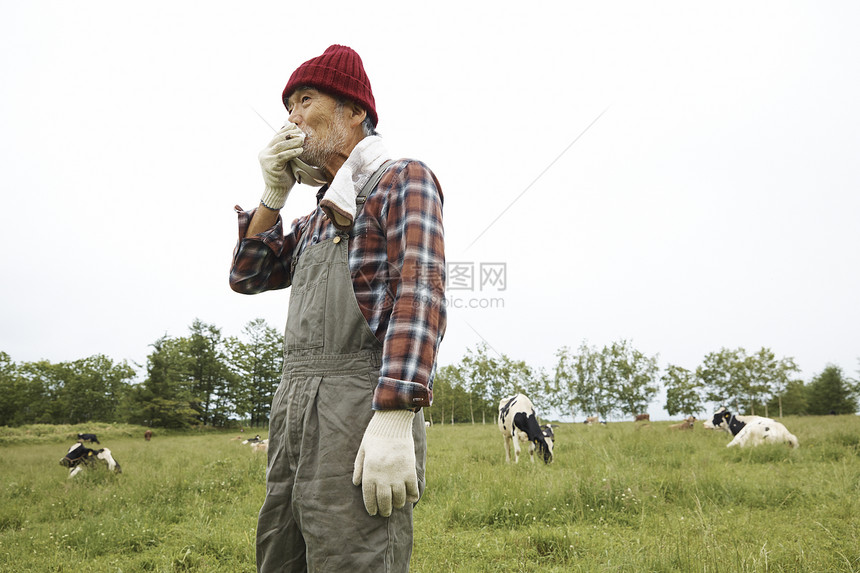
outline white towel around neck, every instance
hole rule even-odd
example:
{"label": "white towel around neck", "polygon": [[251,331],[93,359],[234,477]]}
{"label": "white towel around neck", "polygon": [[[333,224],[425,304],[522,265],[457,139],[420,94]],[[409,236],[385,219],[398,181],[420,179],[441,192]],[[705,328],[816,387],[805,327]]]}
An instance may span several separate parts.
{"label": "white towel around neck", "polygon": [[367,136],[357,144],[336,174],[332,182],[320,202],[320,206],[332,222],[338,229],[345,230],[349,229],[354,222],[356,213],[356,197],[373,174],[390,156],[380,136]]}

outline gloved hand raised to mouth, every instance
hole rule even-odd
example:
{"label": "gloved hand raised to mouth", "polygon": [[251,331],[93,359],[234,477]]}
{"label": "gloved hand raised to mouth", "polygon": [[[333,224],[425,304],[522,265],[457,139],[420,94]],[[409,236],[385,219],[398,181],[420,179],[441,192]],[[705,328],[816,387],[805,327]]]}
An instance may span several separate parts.
{"label": "gloved hand raised to mouth", "polygon": [[304,151],[302,146],[306,135],[294,123],[287,123],[280,129],[269,143],[258,155],[262,170],[265,188],[261,201],[268,209],[277,210],[282,208],[290,191],[297,181],[287,163],[296,158]]}
{"label": "gloved hand raised to mouth", "polygon": [[412,429],[414,414],[411,410],[386,410],[375,412],[366,430],[355,461],[353,479],[353,485],[362,485],[364,503],[369,515],[391,516],[392,509],[402,508],[406,502],[415,503],[419,498],[419,492]]}

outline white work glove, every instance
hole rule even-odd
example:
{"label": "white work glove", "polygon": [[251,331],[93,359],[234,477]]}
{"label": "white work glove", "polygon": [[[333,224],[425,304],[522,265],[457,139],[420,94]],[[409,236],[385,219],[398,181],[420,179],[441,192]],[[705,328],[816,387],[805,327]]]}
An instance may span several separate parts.
{"label": "white work glove", "polygon": [[261,201],[265,206],[273,210],[281,209],[285,204],[287,196],[294,185],[296,181],[288,163],[303,152],[303,144],[305,135],[295,124],[287,123],[280,129],[269,143],[258,155],[262,170],[265,188]]}
{"label": "white work glove", "polygon": [[392,508],[402,508],[406,502],[415,503],[419,498],[418,480],[415,466],[416,462],[412,432],[414,412],[407,410],[387,410],[375,412],[366,430],[355,461],[353,479],[354,486],[362,485],[364,503],[369,515],[391,516]]}

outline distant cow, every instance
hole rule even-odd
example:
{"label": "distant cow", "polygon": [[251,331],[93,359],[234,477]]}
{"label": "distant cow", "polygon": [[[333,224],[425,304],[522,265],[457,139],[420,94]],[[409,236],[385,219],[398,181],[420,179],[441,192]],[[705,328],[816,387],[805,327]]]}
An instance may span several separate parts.
{"label": "distant cow", "polygon": [[258,443],[262,441],[261,436],[256,434],[254,438],[244,440],[241,442],[243,445],[248,444],[254,444]]}
{"label": "distant cow", "polygon": [[799,447],[798,439],[786,429],[785,425],[768,418],[754,417],[758,419],[751,420],[747,416],[747,421],[743,421],[722,406],[714,415],[712,425],[716,428],[726,427],[734,437],[726,447],[735,447],[754,446],[764,443],[787,443],[793,448]]}
{"label": "distant cow", "polygon": [[80,443],[76,443],[70,447],[67,453],[59,462],[61,465],[70,469],[69,477],[72,477],[81,471],[83,467],[91,465],[95,463],[105,463],[110,471],[121,473],[121,468],[118,462],[113,458],[110,450],[106,448],[95,450],[87,448]]}
{"label": "distant cow", "polygon": [[555,437],[553,428],[559,427],[557,425],[551,424],[540,425],[541,431],[545,438],[549,438],[555,441]]}
{"label": "distant cow", "polygon": [[146,441],[150,441],[152,436],[152,431],[148,429],[147,429],[144,434],[145,439]]}
{"label": "distant cow", "polygon": [[258,442],[251,443],[251,447],[252,451],[257,452],[267,452],[268,446],[268,439],[264,439]]}
{"label": "distant cow", "polygon": [[679,423],[673,424],[669,426],[669,429],[680,430],[690,430],[694,429],[696,418],[690,415],[688,418]]}
{"label": "distant cow", "polygon": [[650,414],[646,413],[642,414],[639,414],[635,415],[634,423],[635,422],[646,421],[650,421]]}
{"label": "distant cow", "polygon": [[599,421],[599,417],[597,416],[588,416],[584,422],[584,424],[589,425],[597,424]]}
{"label": "distant cow", "polygon": [[98,444],[100,444],[95,434],[87,433],[77,433],[77,439],[81,442],[86,442],[86,441]]}
{"label": "distant cow", "polygon": [[520,451],[520,442],[529,442],[529,454],[533,463],[536,448],[546,464],[553,460],[553,440],[543,434],[535,416],[534,406],[524,394],[518,394],[512,397],[501,400],[499,407],[499,417],[498,421],[499,429],[505,440],[506,461],[511,462],[511,441],[514,446],[514,460],[517,464]]}

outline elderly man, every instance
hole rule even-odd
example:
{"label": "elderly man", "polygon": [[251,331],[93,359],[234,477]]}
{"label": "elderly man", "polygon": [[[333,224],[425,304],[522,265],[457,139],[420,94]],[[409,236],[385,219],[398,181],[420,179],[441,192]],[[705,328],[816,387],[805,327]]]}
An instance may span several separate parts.
{"label": "elderly man", "polygon": [[[290,119],[259,155],[265,187],[259,208],[247,213],[238,208],[239,236],[229,280],[234,291],[248,294],[291,287],[286,327],[283,376],[273,400],[270,422],[266,494],[257,527],[257,571],[407,571],[412,548],[412,509],[424,490],[425,426],[421,408],[431,405],[436,356],[445,328],[442,193],[435,175],[421,161],[391,159],[375,129],[378,119],[372,89],[359,55],[348,47],[335,45],[295,69],[281,95]],[[322,184],[314,212],[295,219],[285,232],[280,212],[297,178],[301,183]]]}

